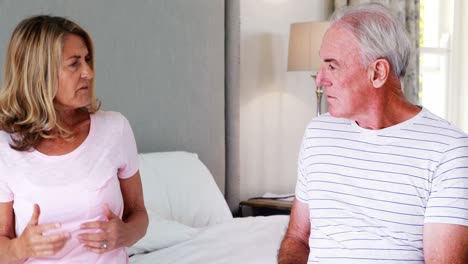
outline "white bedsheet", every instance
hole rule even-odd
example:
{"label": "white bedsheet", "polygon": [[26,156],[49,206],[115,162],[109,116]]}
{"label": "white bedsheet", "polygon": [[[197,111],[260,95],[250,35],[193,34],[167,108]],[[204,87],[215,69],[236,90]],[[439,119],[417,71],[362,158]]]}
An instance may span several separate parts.
{"label": "white bedsheet", "polygon": [[235,218],[231,221],[207,227],[203,227],[194,238],[180,243],[173,246],[145,254],[136,255],[130,258],[130,263],[135,264],[247,264],[272,264],[277,263],[276,257],[279,246],[287,227],[289,216],[279,215],[278,216],[258,217]]}

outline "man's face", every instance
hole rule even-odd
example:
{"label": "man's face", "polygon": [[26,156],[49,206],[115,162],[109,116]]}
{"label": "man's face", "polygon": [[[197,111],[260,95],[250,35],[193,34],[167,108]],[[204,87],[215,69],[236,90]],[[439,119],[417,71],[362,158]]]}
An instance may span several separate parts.
{"label": "man's face", "polygon": [[332,116],[352,119],[355,120],[359,117],[368,113],[371,98],[369,93],[373,89],[368,72],[361,63],[361,54],[359,41],[340,24],[335,24],[325,34],[321,45],[320,54],[322,64],[317,77],[317,85],[326,87],[325,91],[327,96],[328,105],[328,110]]}

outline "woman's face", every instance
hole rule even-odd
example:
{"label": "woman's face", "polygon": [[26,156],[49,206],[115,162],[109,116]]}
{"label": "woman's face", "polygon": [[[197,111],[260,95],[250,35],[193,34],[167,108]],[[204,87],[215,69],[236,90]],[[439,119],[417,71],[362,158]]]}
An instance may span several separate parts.
{"label": "woman's face", "polygon": [[90,95],[89,86],[90,80],[94,77],[94,73],[89,64],[90,60],[88,49],[83,39],[79,36],[71,34],[64,37],[61,66],[59,76],[59,82],[57,92],[54,99],[56,106],[62,110],[70,110],[84,107],[90,104]]}

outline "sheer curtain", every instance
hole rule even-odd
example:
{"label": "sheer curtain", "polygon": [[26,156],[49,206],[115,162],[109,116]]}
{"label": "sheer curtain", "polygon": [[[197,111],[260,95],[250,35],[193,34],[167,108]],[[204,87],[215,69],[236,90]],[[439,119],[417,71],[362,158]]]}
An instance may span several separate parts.
{"label": "sheer curtain", "polygon": [[409,101],[415,104],[420,104],[419,93],[419,28],[420,14],[419,12],[420,0],[335,0],[335,9],[343,6],[357,4],[357,3],[374,2],[378,2],[388,6],[392,9],[405,26],[413,45],[413,52],[407,70],[406,75],[402,81],[403,83],[404,94]]}

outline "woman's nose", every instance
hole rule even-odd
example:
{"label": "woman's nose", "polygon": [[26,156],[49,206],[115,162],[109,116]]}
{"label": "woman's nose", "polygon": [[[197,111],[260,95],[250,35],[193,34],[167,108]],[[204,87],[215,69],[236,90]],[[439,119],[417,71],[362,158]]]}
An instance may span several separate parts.
{"label": "woman's nose", "polygon": [[91,79],[94,78],[94,73],[91,67],[87,62],[81,72],[81,78],[87,79]]}

